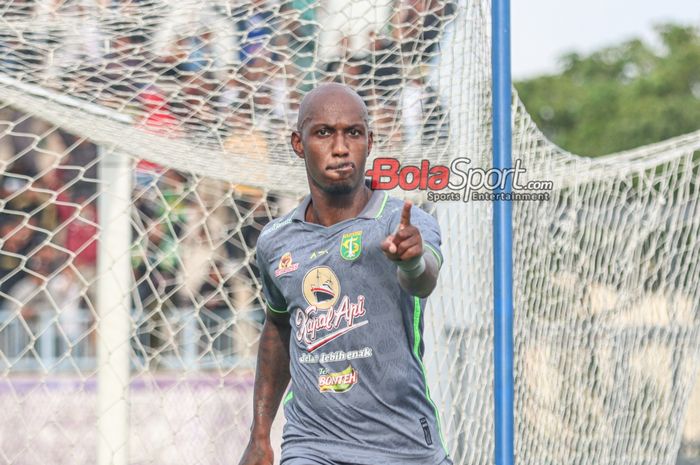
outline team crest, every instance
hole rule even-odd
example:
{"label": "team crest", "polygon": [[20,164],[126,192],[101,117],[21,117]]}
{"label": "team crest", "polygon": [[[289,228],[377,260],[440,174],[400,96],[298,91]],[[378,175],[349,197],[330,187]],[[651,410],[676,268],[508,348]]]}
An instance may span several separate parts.
{"label": "team crest", "polygon": [[297,270],[299,266],[299,263],[293,263],[292,257],[290,252],[286,252],[281,258],[277,270],[275,270],[275,276],[278,277],[284,274],[292,272]]}
{"label": "team crest", "polygon": [[307,273],[303,281],[303,293],[305,298],[309,304],[319,309],[327,309],[333,306],[339,298],[340,292],[340,284],[337,277],[331,268],[324,266],[314,268]]}
{"label": "team crest", "polygon": [[362,231],[354,231],[356,232],[347,233],[342,236],[340,248],[340,253],[342,258],[349,261],[352,261],[356,259],[360,256],[362,247]]}

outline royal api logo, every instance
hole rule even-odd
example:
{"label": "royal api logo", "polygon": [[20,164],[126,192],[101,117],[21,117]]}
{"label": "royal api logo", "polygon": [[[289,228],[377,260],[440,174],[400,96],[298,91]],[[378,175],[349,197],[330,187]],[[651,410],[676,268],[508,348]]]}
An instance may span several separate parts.
{"label": "royal api logo", "polygon": [[340,253],[342,258],[349,261],[352,261],[356,259],[360,256],[362,247],[362,231],[354,231],[356,232],[347,233],[342,236],[340,248]]}
{"label": "royal api logo", "polygon": [[314,268],[307,273],[303,281],[303,293],[306,300],[310,305],[318,309],[324,310],[333,306],[339,298],[340,290],[340,284],[337,277],[331,268],[324,266]]}
{"label": "royal api logo", "polygon": [[292,257],[289,251],[282,256],[278,265],[278,269],[275,272],[275,276],[278,277],[284,274],[289,273],[295,271],[299,268],[299,263],[293,263]]}
{"label": "royal api logo", "polygon": [[347,294],[340,299],[341,286],[338,278],[331,268],[323,265],[312,269],[306,274],[303,280],[302,287],[304,297],[309,304],[305,309],[299,308],[296,312],[293,320],[296,327],[295,336],[298,342],[304,344],[308,353],[312,352],[346,334],[369,323],[365,316],[365,296],[358,294],[356,302],[351,302]]}

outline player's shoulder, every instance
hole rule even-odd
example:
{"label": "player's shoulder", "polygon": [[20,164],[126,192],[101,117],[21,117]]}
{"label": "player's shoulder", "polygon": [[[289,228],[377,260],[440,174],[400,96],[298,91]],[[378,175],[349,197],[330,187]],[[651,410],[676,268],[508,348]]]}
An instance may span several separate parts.
{"label": "player's shoulder", "polygon": [[[388,196],[385,207],[382,213],[382,217],[394,227],[400,220],[405,200],[391,196]],[[411,222],[415,224],[429,224],[437,226],[438,224],[434,217],[422,207],[417,205],[414,202],[411,212]]]}
{"label": "player's shoulder", "polygon": [[381,210],[379,215],[377,215],[377,219],[390,221],[398,215],[400,217],[403,208],[404,200],[392,196],[385,192],[385,198],[383,202],[383,207]]}
{"label": "player's shoulder", "polygon": [[279,241],[280,237],[284,235],[288,232],[287,229],[293,224],[293,218],[296,208],[286,214],[274,219],[265,225],[262,230],[258,239],[257,246],[259,248],[265,248],[271,244]]}

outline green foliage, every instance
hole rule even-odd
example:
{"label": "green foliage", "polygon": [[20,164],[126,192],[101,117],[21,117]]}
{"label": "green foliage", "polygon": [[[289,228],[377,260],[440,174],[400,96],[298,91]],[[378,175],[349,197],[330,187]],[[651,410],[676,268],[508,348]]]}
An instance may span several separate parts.
{"label": "green foliage", "polygon": [[515,83],[520,96],[536,123],[551,140],[568,151],[582,155],[597,156],[656,142],[700,129],[700,28],[667,24],[656,27],[661,46],[660,51],[639,40],[634,40],[598,51],[588,56],[571,53],[562,58],[563,70],[560,75],[544,76]]}

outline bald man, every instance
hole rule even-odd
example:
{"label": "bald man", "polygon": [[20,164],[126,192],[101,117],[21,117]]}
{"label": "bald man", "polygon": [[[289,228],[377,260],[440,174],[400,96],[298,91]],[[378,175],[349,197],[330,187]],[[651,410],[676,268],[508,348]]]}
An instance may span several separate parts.
{"label": "bald man", "polygon": [[284,428],[281,465],[451,465],[442,437],[437,410],[430,398],[422,360],[423,313],[427,297],[435,287],[442,259],[440,233],[436,220],[411,204],[389,197],[385,191],[373,191],[364,181],[365,165],[373,144],[366,105],[352,89],[339,84],[327,84],[310,91],[301,102],[296,130],[291,134],[292,149],[305,163],[310,193],[294,211],[266,225],[257,243],[257,258],[268,313],[260,339],[254,395],[254,415],[250,439],[240,465],[273,465],[273,454],[270,442],[270,429],[280,402],[284,403],[286,423]]}

